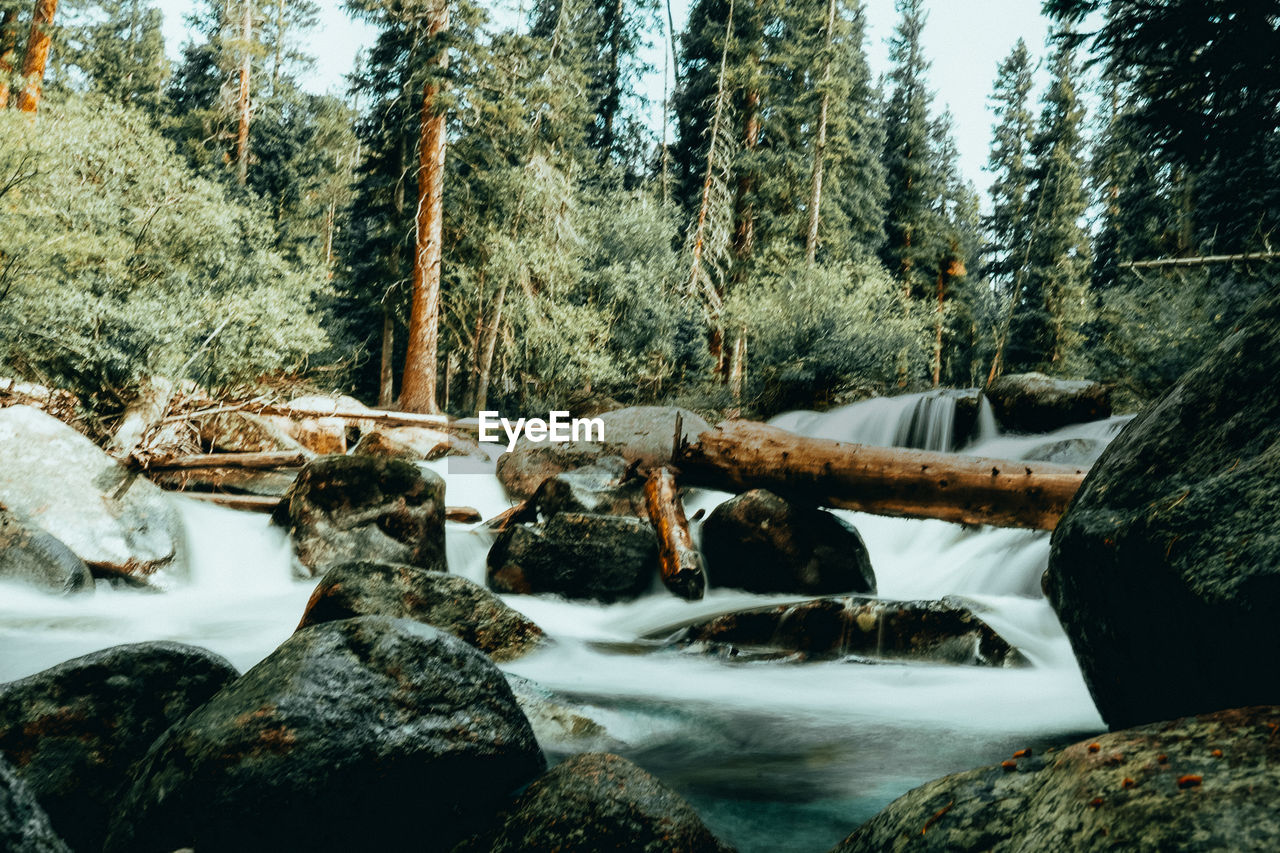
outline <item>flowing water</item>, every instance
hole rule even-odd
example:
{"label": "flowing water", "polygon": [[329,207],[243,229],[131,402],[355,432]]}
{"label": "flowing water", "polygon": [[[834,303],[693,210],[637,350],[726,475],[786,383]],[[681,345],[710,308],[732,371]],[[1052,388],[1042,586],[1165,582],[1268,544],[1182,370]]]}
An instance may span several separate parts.
{"label": "flowing water", "polygon": [[[677,652],[641,654],[627,651],[629,642],[704,615],[794,599],[713,589],[701,603],[684,602],[660,588],[637,601],[602,606],[527,595],[503,597],[547,630],[557,643],[505,668],[583,704],[625,754],[687,796],[715,832],[744,851],[825,851],[902,792],[940,775],[1002,760],[1018,749],[1068,741],[1103,728],[1063,634],[1038,585],[1048,557],[1048,536],[1041,532],[963,527],[937,521],[900,520],[842,512],[863,533],[884,598],[921,599],[961,594],[989,624],[1026,654],[1033,666],[1011,669],[903,664],[732,662]],[[0,586],[0,681],[20,677],[83,653],[125,642],[168,639],[209,647],[245,670],[290,635],[315,584],[291,579],[288,541],[262,517],[179,499],[194,561],[190,578],[161,594],[99,587],[91,596],[57,597],[14,586]],[[781,416],[774,423],[804,434],[881,444],[950,449],[955,400],[928,394],[871,400],[823,414],[802,412]],[[1037,436],[1001,436],[984,405],[975,439],[963,452],[1006,458],[1096,453],[1125,422],[1117,418]],[[428,465],[446,478],[449,504],[475,506],[488,518],[510,505],[492,474],[457,473],[446,460]],[[446,547],[451,571],[482,582],[489,535],[478,528],[449,524]],[[685,499],[689,515],[728,496],[698,491]],[[573,749],[569,744],[545,743],[553,758]]]}

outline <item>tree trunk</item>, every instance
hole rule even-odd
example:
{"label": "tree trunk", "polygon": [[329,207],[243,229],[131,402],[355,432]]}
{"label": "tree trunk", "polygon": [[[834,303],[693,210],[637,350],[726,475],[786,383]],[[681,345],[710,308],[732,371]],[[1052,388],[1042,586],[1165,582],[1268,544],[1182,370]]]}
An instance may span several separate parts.
{"label": "tree trunk", "polygon": [[444,168],[446,151],[445,114],[438,104],[442,77],[448,65],[448,55],[436,37],[449,27],[449,8],[446,0],[439,0],[440,5],[434,10],[428,25],[428,43],[436,43],[437,55],[433,63],[441,74],[432,76],[425,85],[421,114],[420,169],[408,352],[402,379],[401,406],[406,412],[437,413],[436,392],[439,311],[442,257]]}
{"label": "tree trunk", "polygon": [[487,409],[487,398],[496,346],[502,322],[507,285],[504,280],[495,299],[494,314],[492,320],[484,331],[475,396],[475,407],[478,412]]}
{"label": "tree trunk", "polygon": [[14,63],[16,59],[18,33],[17,20],[17,11],[11,8],[5,11],[0,19],[0,109],[4,109],[7,105],[9,100],[11,78],[14,71]]}
{"label": "tree trunk", "polygon": [[391,408],[394,404],[393,353],[394,349],[394,318],[390,307],[384,304],[383,309],[383,321],[381,343],[379,385],[378,406],[382,408]]}
{"label": "tree trunk", "polygon": [[20,111],[33,113],[37,111],[42,92],[42,85],[51,46],[51,31],[58,0],[36,0],[29,37],[21,69],[22,87],[17,97],[17,107]]}
{"label": "tree trunk", "polygon": [[707,583],[701,558],[693,543],[685,513],[672,472],[666,466],[652,472],[645,484],[645,492],[648,515],[658,534],[660,563],[662,580],[671,592],[688,600],[698,600],[703,597]]}
{"label": "tree trunk", "polygon": [[239,185],[244,186],[247,182],[249,150],[251,56],[250,44],[252,37],[252,7],[249,0],[245,0],[241,25],[242,55],[239,76],[239,88],[237,100],[238,123],[236,149],[236,177]]}
{"label": "tree trunk", "polygon": [[828,88],[831,74],[831,55],[836,9],[836,0],[829,0],[828,4],[825,39],[825,52],[822,79],[823,88],[821,97],[811,179],[811,186],[808,228],[806,240],[806,259],[809,264],[815,263],[820,221],[820,209],[827,131],[830,93]]}
{"label": "tree trunk", "polygon": [[1084,477],[1086,469],[1049,463],[999,460],[896,448],[881,448],[798,436],[764,424],[736,420],[703,433],[693,445],[677,447],[674,459],[685,484],[738,492],[762,487],[785,497],[819,505],[899,517],[940,519],[959,523],[1053,530]]}
{"label": "tree trunk", "polygon": [[302,466],[307,460],[307,454],[302,451],[263,451],[261,452],[242,452],[197,454],[153,460],[147,467],[155,470],[218,468],[254,469],[274,469]]}

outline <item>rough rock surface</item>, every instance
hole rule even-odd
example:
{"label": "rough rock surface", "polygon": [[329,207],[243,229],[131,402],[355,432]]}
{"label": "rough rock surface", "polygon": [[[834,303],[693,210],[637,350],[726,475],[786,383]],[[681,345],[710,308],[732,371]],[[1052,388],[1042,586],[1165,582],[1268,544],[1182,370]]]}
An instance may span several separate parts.
{"label": "rough rock surface", "polygon": [[651,524],[643,519],[573,513],[561,513],[538,525],[516,524],[499,535],[488,554],[488,584],[494,591],[527,594],[555,594],[574,599],[591,599],[607,602],[635,599],[650,587],[658,573],[658,548],[656,535]]}
{"label": "rough rock surface", "polygon": [[1280,703],[1280,671],[1264,663],[1280,658],[1280,523],[1273,508],[1280,505],[1280,330],[1280,298],[1257,305],[1240,328],[1155,404],[1131,422],[1106,450],[1088,475],[1055,531],[1045,589],[1071,642],[1099,711],[1112,729],[1230,707]]}
{"label": "rough rock surface", "polygon": [[9,764],[0,757],[0,849],[8,853],[69,853],[69,849],[53,830],[46,815],[34,796]]}
{"label": "rough rock surface", "polygon": [[729,587],[762,593],[777,592],[815,595],[874,592],[877,584],[866,547],[856,528],[831,513],[812,507],[796,505],[768,491],[756,489],[734,497],[716,507],[701,526],[701,549],[707,564],[708,579],[713,587]]}
{"label": "rough rock surface", "polygon": [[677,639],[701,651],[710,651],[741,659],[787,656],[815,660],[850,657],[993,666],[1015,666],[1025,664],[1024,656],[975,615],[963,599],[949,597],[939,601],[893,601],[847,596],[738,611],[687,627]]}
{"label": "rough rock surface", "polygon": [[109,574],[145,576],[163,568],[179,574],[186,570],[182,531],[178,516],[168,498],[139,472],[126,469],[82,435],[51,416],[23,405],[0,409],[0,504],[35,524],[66,545],[94,570]]}
{"label": "rough rock surface", "polygon": [[643,478],[636,476],[621,456],[607,455],[586,466],[559,473],[543,481],[530,499],[535,511],[545,518],[564,512],[647,517]]}
{"label": "rough rock surface", "polygon": [[1003,375],[984,390],[1002,427],[1012,431],[1030,433],[1048,432],[1072,424],[1096,420],[1110,416],[1112,410],[1109,390],[1103,385],[1093,381],[1055,379],[1039,373]]}
{"label": "rough rock surface", "polygon": [[305,451],[302,445],[293,439],[285,429],[265,417],[243,412],[226,412],[199,419],[201,441],[214,452],[290,452]]}
{"label": "rough rock surface", "polygon": [[1154,851],[1177,850],[1271,851],[1280,847],[1280,824],[1274,804],[1280,796],[1280,707],[1253,707],[1147,725],[1080,742],[1063,750],[943,777],[903,795],[834,849],[842,853],[895,850],[950,851],[1135,850]]}
{"label": "rough rock surface", "polygon": [[267,658],[165,734],[148,755],[127,798],[118,807],[107,851],[196,850],[279,851],[345,851],[363,849],[448,850],[459,840],[477,832],[512,792],[542,772],[546,763],[504,677],[483,654],[446,633],[414,621],[364,617],[316,625],[296,633]]}
{"label": "rough rock surface", "polygon": [[529,786],[503,815],[501,828],[495,833],[477,838],[460,847],[460,851],[495,853],[525,851],[557,851],[561,853],[595,853],[607,850],[624,850],[639,853],[717,853],[728,850],[708,830],[692,807],[671,789],[629,761],[616,755],[598,753],[578,755],[558,765]]}
{"label": "rough rock surface", "polygon": [[75,592],[93,588],[93,578],[87,565],[64,544],[34,525],[25,523],[15,515],[0,507],[0,580],[19,582],[54,592]]}
{"label": "rough rock surface", "polygon": [[273,518],[290,531],[299,563],[316,576],[339,564],[364,559],[393,563],[405,563],[428,569],[447,570],[444,546],[445,483],[438,475],[401,460],[374,457],[333,455],[317,458],[304,467]]}
{"label": "rough rock surface", "polygon": [[451,448],[451,441],[448,433],[417,427],[387,428],[383,427],[362,434],[359,440],[349,452],[353,455],[371,455],[415,461],[428,461],[441,458],[448,454]]}
{"label": "rough rock surface", "polygon": [[535,649],[545,640],[545,634],[539,627],[506,605],[492,593],[460,576],[403,565],[362,561],[342,564],[328,571],[321,580],[307,605],[299,629],[315,624],[366,615],[413,619],[446,631],[489,655],[495,661],[511,661]]}
{"label": "rough rock surface", "polygon": [[238,672],[220,656],[199,648],[168,641],[118,646],[68,661],[34,675],[0,686],[0,751],[13,765],[49,815],[56,830],[75,850],[101,850],[111,814],[128,787],[128,778],[156,738],[236,678]]}
{"label": "rough rock surface", "polygon": [[553,692],[531,680],[506,672],[506,677],[518,703],[528,719],[540,745],[546,752],[564,755],[587,751],[614,750],[625,746],[609,735],[606,729],[591,716],[591,709],[558,696]]}

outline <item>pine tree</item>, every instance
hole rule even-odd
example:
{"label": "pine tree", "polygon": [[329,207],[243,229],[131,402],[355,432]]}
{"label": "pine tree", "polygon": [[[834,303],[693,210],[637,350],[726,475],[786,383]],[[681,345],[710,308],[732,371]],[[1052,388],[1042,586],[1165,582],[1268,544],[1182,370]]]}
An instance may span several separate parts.
{"label": "pine tree", "polygon": [[91,23],[68,27],[62,52],[64,62],[77,68],[83,74],[90,89],[122,103],[138,106],[154,114],[160,113],[170,66],[165,55],[162,28],[163,14],[145,0],[102,0]]}
{"label": "pine tree", "polygon": [[1031,235],[1031,214],[1028,203],[1031,164],[1029,159],[1035,121],[1029,103],[1033,86],[1031,57],[1024,41],[1019,39],[1009,56],[1000,64],[990,101],[996,118],[987,170],[993,176],[990,188],[991,212],[982,218],[985,235],[983,272],[1006,296],[1015,290],[1018,273],[1025,268]]}

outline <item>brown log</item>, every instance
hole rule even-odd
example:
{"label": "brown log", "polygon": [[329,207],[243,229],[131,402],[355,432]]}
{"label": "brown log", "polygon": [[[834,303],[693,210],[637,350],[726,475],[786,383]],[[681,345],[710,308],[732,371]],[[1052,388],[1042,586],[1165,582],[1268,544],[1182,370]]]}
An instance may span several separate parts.
{"label": "brown log", "polygon": [[513,524],[536,520],[536,512],[531,500],[525,500],[495,516],[484,523],[485,527],[499,534]]}
{"label": "brown log", "polygon": [[282,499],[278,497],[251,495],[238,495],[204,492],[178,492],[183,496],[237,510],[267,513],[274,512]]}
{"label": "brown log", "polygon": [[677,446],[675,456],[684,484],[733,491],[763,488],[788,498],[826,506],[897,517],[932,518],[961,523],[1053,530],[1087,472],[1084,468],[1049,463],[1002,460],[896,448],[883,448],[798,436],[778,428],[747,421],[726,422],[702,434],[694,444]]}
{"label": "brown log", "polygon": [[270,469],[302,466],[307,460],[307,455],[300,451],[272,451],[266,452],[216,453],[164,458],[154,460],[148,465],[152,469],[194,469],[215,468]]}
{"label": "brown log", "polygon": [[446,507],[445,516],[446,520],[461,523],[477,523],[482,521],[482,515],[476,508],[468,506],[462,506],[458,507]]}
{"label": "brown log", "polygon": [[174,393],[174,386],[172,382],[161,377],[152,377],[141,384],[137,395],[128,405],[106,449],[109,454],[120,460],[127,460],[142,446],[147,435],[163,421]]}
{"label": "brown log", "polygon": [[651,473],[645,485],[645,492],[648,514],[658,534],[661,574],[664,584],[675,594],[688,600],[700,600],[705,592],[707,581],[700,554],[694,546],[683,507],[672,471],[662,466]]}

